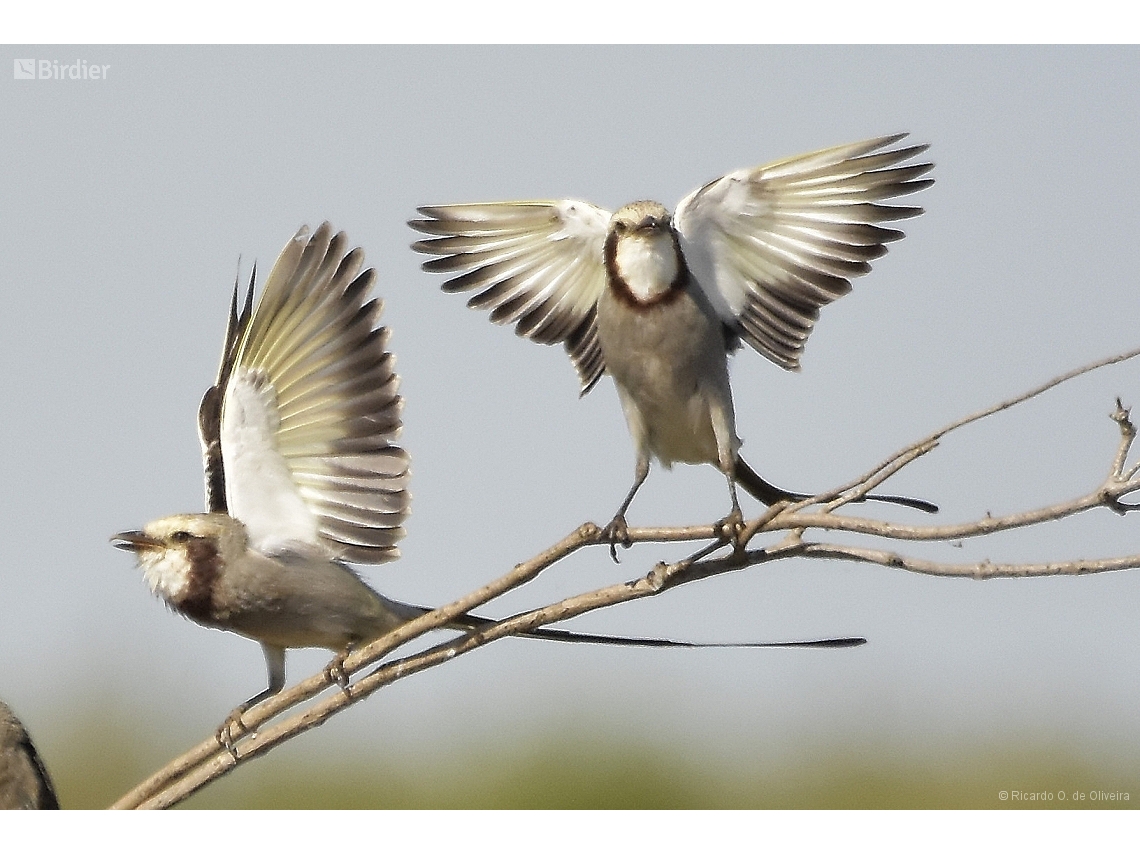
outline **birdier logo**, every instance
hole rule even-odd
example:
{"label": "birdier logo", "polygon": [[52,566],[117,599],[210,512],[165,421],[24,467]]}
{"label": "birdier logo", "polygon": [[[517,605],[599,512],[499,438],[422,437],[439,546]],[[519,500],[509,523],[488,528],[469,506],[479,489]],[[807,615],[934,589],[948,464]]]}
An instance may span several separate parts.
{"label": "birdier logo", "polygon": [[107,78],[110,65],[91,63],[82,59],[77,59],[72,63],[48,59],[14,58],[13,75],[15,80],[101,80]]}

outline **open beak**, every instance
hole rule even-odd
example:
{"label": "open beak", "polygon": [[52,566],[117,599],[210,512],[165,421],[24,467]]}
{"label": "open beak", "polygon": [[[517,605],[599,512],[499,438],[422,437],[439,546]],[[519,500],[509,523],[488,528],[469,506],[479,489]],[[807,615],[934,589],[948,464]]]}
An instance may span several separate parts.
{"label": "open beak", "polygon": [[111,538],[111,545],[117,548],[138,553],[145,550],[158,548],[162,547],[162,542],[145,534],[143,531],[122,531]]}

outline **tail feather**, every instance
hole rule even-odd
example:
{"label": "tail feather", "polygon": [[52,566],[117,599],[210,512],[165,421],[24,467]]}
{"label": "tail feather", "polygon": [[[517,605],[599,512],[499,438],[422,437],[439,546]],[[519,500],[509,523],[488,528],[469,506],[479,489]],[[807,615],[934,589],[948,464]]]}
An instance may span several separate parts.
{"label": "tail feather", "polygon": [[[759,475],[741,458],[737,457],[734,473],[734,478],[738,485],[744,489],[751,495],[766,505],[772,505],[780,501],[801,501],[812,497],[808,495],[784,490],[768,482]],[[855,501],[876,501],[900,505],[929,513],[938,513],[938,506],[925,500],[889,495],[870,494]]]}
{"label": "tail feather", "polygon": [[[519,634],[519,638],[624,647],[665,648],[841,648],[859,646],[867,642],[864,637],[843,637],[797,641],[769,642],[693,642],[671,639],[601,635],[541,627]],[[471,614],[464,614],[457,617],[448,625],[449,629],[464,631],[485,629],[497,623],[494,619]],[[395,613],[409,621],[431,610],[424,607],[400,602],[381,596],[386,605]]]}
{"label": "tail feather", "polygon": [[[671,639],[600,635],[541,627],[521,634],[519,637],[531,639],[628,647],[675,648],[776,648],[799,647],[839,648],[859,646],[866,643],[866,639],[861,637],[830,638],[800,641],[764,642],[693,642]],[[458,617],[451,628],[463,628],[469,630],[477,630],[496,624],[495,620],[468,614]]]}

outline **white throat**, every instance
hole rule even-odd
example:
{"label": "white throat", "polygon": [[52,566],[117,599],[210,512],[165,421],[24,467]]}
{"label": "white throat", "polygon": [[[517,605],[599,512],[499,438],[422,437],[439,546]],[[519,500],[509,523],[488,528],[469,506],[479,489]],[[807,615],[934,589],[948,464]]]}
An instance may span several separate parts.
{"label": "white throat", "polygon": [[668,290],[679,271],[675,248],[671,235],[663,231],[655,231],[650,234],[630,234],[622,236],[617,242],[615,260],[617,272],[628,286],[635,299],[642,302],[648,302]]}
{"label": "white throat", "polygon": [[191,568],[185,551],[172,549],[141,552],[139,556],[139,564],[143,572],[144,578],[152,592],[171,603],[175,603],[181,600],[187,589]]}

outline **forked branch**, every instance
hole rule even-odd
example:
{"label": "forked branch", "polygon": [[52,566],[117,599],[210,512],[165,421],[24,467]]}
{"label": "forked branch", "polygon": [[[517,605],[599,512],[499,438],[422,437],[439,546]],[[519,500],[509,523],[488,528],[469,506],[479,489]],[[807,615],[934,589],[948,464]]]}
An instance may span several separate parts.
{"label": "forked branch", "polygon": [[[396,649],[529,582],[547,568],[584,547],[608,544],[598,526],[588,522],[548,549],[489,584],[452,603],[424,615],[344,657],[343,674],[362,675],[341,689],[327,670],[255,706],[241,718],[247,731],[230,746],[223,746],[212,736],[172,762],[117,801],[114,808],[158,808],[172,806],[213,780],[291,738],[326,721],[333,714],[397,680],[441,664],[498,639],[519,634],[598,609],[649,596],[705,578],[793,557],[843,559],[931,575],[977,578],[1071,575],[1140,568],[1140,554],[1074,561],[1035,563],[946,563],[909,556],[887,548],[827,543],[806,537],[808,532],[842,531],[895,541],[954,541],[1063,519],[1101,506],[1123,515],[1140,507],[1122,499],[1140,488],[1140,463],[1128,464],[1136,429],[1118,398],[1112,417],[1120,429],[1120,440],[1103,483],[1090,493],[1065,502],[1019,513],[942,526],[910,526],[836,513],[915,460],[931,452],[948,433],[1027,401],[1075,377],[1140,355],[1140,347],[1063,374],[1023,394],[963,418],[898,451],[855,481],[796,504],[778,503],[734,533],[715,523],[685,527],[628,529],[630,542],[708,542],[679,562],[658,564],[645,574],[524,612],[402,658],[381,662]],[[336,688],[301,711],[273,724],[269,722],[332,688]],[[765,533],[784,533],[782,540],[752,548],[752,541]]]}

